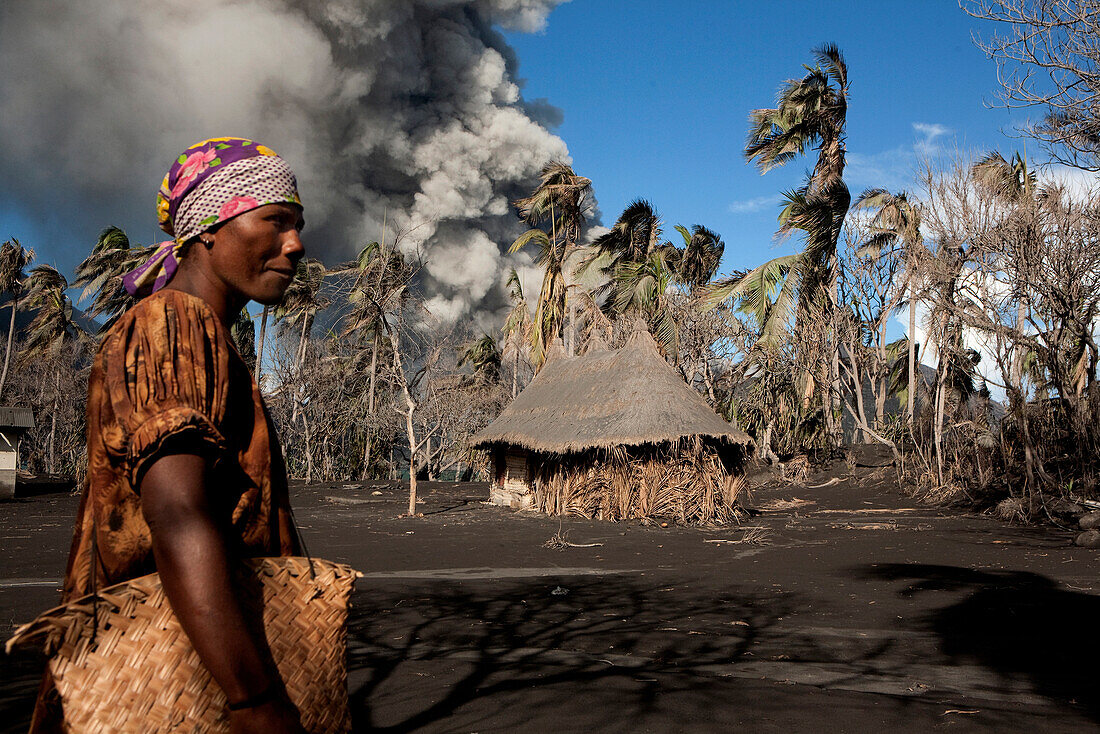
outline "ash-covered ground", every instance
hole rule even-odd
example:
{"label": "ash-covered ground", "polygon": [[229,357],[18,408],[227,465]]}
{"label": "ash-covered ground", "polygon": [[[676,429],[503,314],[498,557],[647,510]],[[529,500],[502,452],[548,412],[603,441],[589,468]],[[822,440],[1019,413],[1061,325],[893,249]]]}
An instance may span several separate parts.
{"label": "ash-covered ground", "polygon": [[[349,563],[364,572],[353,600],[349,635],[350,689],[358,731],[489,732],[704,732],[737,729],[750,732],[1092,731],[1100,729],[1100,696],[1094,680],[1100,649],[1095,627],[1100,611],[1097,551],[1072,547],[1073,532],[1013,526],[986,517],[919,506],[898,491],[891,468],[850,470],[841,466],[794,484],[772,479],[753,488],[751,504],[760,512],[736,527],[702,528],[550,518],[489,506],[485,484],[421,483],[423,517],[403,517],[408,487],[390,481],[294,487],[295,513],[312,555]],[[56,602],[78,498],[54,494],[0,504],[0,624],[4,633]],[[0,679],[0,731],[25,731],[42,662],[22,653],[4,662]]]}

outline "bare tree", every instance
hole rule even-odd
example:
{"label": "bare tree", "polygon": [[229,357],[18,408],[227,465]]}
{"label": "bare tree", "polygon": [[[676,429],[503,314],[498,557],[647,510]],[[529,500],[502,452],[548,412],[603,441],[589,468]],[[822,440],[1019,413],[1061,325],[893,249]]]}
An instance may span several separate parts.
{"label": "bare tree", "polygon": [[1100,46],[1100,4],[1093,0],[960,0],[960,7],[973,17],[997,24],[992,34],[976,39],[976,43],[997,65],[998,80],[1001,86],[1000,98],[1007,106],[1039,106],[1046,109],[1042,122],[1027,125],[1027,132],[1039,140],[1056,159],[1069,165],[1092,171],[1100,170]]}

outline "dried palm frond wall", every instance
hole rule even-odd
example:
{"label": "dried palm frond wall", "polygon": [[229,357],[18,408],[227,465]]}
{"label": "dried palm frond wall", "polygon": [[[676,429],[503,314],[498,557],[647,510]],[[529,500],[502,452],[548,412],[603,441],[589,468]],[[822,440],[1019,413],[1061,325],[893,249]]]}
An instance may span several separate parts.
{"label": "dried palm frond wall", "polygon": [[597,450],[561,455],[533,454],[531,459],[534,490],[533,509],[553,515],[558,514],[605,520],[664,518],[688,524],[721,524],[739,521],[740,512],[739,495],[745,485],[741,469],[743,457],[741,448],[718,446],[699,440],[683,442],[680,446],[645,447],[632,449]]}

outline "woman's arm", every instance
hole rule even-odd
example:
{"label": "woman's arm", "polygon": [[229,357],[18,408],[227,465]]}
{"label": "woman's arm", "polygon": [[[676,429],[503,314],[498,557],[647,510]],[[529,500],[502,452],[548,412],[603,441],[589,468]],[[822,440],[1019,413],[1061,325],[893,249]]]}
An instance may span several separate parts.
{"label": "woman's arm", "polygon": [[[206,666],[231,703],[246,702],[275,689],[277,673],[268,670],[246,626],[232,578],[229,553],[223,533],[215,521],[206,489],[207,458],[186,453],[165,455],[151,463],[141,480],[142,510],[151,532],[154,557],[164,590],[179,621]],[[277,695],[260,704],[230,713],[233,732],[262,732],[268,734],[303,731],[293,707]]]}

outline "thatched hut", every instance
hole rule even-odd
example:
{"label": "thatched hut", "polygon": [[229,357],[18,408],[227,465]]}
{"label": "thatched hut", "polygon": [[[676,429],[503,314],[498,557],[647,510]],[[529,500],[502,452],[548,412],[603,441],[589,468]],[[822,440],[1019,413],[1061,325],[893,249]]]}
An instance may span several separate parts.
{"label": "thatched hut", "polygon": [[735,519],[743,465],[753,445],[750,437],[720,418],[662,357],[647,330],[639,329],[618,350],[609,350],[603,342],[593,341],[583,356],[566,357],[559,344],[554,346],[543,369],[494,422],[474,437],[474,447],[490,450],[494,472],[490,498],[495,503],[545,512],[611,520],[660,517],[695,523],[724,522]]}

